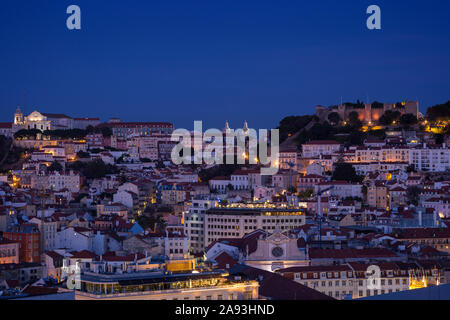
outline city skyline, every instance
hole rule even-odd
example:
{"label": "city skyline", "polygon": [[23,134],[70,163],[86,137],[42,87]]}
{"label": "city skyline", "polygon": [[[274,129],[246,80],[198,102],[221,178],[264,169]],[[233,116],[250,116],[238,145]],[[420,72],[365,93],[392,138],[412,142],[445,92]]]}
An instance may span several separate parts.
{"label": "city skyline", "polygon": [[221,128],[227,119],[232,127],[241,127],[245,119],[254,128],[275,128],[282,118],[289,115],[313,114],[316,105],[332,105],[355,100],[390,102],[418,99],[420,111],[424,112],[427,107],[447,101],[450,81],[443,77],[450,69],[447,37],[450,25],[445,18],[449,5],[432,1],[422,5],[419,1],[397,2],[377,1],[382,11],[382,30],[368,30],[365,25],[368,0],[350,4],[327,1],[317,4],[280,4],[264,1],[255,6],[247,2],[227,4],[213,4],[202,1],[186,4],[176,1],[168,3],[133,3],[132,7],[121,3],[91,3],[81,0],[77,2],[82,11],[82,29],[75,31],[65,28],[67,3],[55,3],[48,1],[18,3],[6,2],[0,14],[1,31],[0,36],[7,49],[0,52],[0,59],[3,71],[0,76],[0,121],[12,121],[12,115],[19,104],[27,115],[35,110],[53,113],[65,113],[73,117],[100,117],[103,122],[115,116],[125,121],[172,121],[176,127],[190,128],[195,120],[202,120],[210,127]]}

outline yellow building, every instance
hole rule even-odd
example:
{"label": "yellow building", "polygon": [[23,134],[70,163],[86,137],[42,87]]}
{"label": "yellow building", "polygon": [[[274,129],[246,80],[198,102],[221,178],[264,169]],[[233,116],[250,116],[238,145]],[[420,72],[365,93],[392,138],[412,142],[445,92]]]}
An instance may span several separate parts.
{"label": "yellow building", "polygon": [[389,209],[389,196],[388,191],[386,186],[378,184],[374,184],[374,185],[368,187],[367,190],[367,202],[371,207],[375,207],[378,209]]}

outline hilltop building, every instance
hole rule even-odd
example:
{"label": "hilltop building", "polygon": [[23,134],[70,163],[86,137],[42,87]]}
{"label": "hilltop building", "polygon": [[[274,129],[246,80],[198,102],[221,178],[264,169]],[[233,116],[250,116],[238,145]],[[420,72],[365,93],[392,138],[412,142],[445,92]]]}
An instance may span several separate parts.
{"label": "hilltop building", "polygon": [[381,103],[373,102],[375,103],[357,104],[346,103],[336,106],[327,107],[321,106],[316,106],[316,116],[322,121],[328,121],[328,115],[334,112],[338,113],[341,119],[345,121],[348,119],[351,112],[357,112],[359,119],[364,123],[370,124],[376,121],[388,110],[394,111],[398,111],[402,114],[412,114],[418,117],[419,113],[419,106],[418,101],[410,101],[406,100],[405,102],[397,103]]}

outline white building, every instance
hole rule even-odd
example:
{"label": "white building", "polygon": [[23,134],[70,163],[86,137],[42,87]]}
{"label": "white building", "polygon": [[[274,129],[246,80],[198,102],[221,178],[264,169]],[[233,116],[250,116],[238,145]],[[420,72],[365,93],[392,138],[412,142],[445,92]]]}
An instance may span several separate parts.
{"label": "white building", "polygon": [[270,232],[274,231],[276,227],[283,231],[289,230],[304,225],[306,219],[302,209],[291,209],[270,207],[263,204],[246,205],[239,204],[230,206],[216,206],[208,210],[202,210],[203,213],[200,212],[186,215],[185,226],[185,232],[190,241],[190,250],[195,253],[202,252],[211,243],[222,238],[241,238],[245,235],[259,229]]}
{"label": "white building", "polygon": [[0,135],[2,135],[8,137],[12,137],[13,133],[12,130],[12,126],[13,124],[9,122],[5,123],[0,123]]}
{"label": "white building", "polygon": [[322,182],[315,186],[314,191],[316,194],[320,190],[325,189],[329,187],[333,187],[333,189],[329,190],[322,195],[324,196],[332,196],[340,198],[354,197],[358,197],[362,198],[363,194],[362,193],[362,184],[356,183],[349,183],[345,181],[331,181],[327,182]]}
{"label": "white building", "polygon": [[312,141],[306,143],[302,145],[302,158],[313,158],[318,157],[321,155],[330,155],[335,152],[339,151],[340,147],[341,146],[339,142],[331,140],[318,140]]}
{"label": "white building", "polygon": [[211,197],[207,196],[198,196],[193,199],[190,207],[188,213],[185,214],[184,227],[185,235],[188,237],[189,241],[188,245],[191,252],[202,252],[205,247],[204,220],[205,216],[205,212],[209,209],[214,207],[218,204],[217,200]]}
{"label": "white building", "polygon": [[238,170],[234,172],[233,173],[230,178],[231,178],[231,186],[232,184],[234,190],[248,190],[250,185],[249,184],[249,179],[248,172],[244,170]]}
{"label": "white building", "polygon": [[79,192],[81,184],[81,178],[79,174],[73,171],[69,171],[67,172],[54,172],[49,174],[48,177],[49,188],[51,188],[55,191],[59,191],[67,188],[71,192]]}
{"label": "white building", "polygon": [[59,114],[41,113],[37,111],[33,111],[30,115],[24,117],[24,116],[19,106],[14,115],[13,133],[19,130],[24,129],[30,130],[31,129],[37,129],[43,131],[48,130],[52,130],[63,129],[61,130],[73,129],[73,119],[70,117],[63,114]]}
{"label": "white building", "polygon": [[216,177],[212,179],[210,179],[209,184],[210,188],[215,191],[219,193],[226,193],[228,186],[231,185],[231,180],[229,177],[225,177],[221,176],[223,177]]}
{"label": "white building", "polygon": [[76,251],[91,250],[92,248],[92,239],[93,235],[91,230],[85,228],[79,227],[69,227],[62,230],[57,233],[56,240],[56,248],[64,248]]}
{"label": "white building", "polygon": [[450,151],[448,147],[444,143],[441,147],[429,146],[423,143],[423,146],[410,149],[409,158],[409,163],[414,165],[415,170],[422,171],[440,172],[444,172],[450,169]]}
{"label": "white building", "polygon": [[30,222],[38,226],[40,232],[42,233],[42,227],[44,230],[44,251],[52,250],[56,248],[57,244],[57,220],[52,217],[44,217],[44,222],[42,223],[40,217],[35,217],[30,220]]}

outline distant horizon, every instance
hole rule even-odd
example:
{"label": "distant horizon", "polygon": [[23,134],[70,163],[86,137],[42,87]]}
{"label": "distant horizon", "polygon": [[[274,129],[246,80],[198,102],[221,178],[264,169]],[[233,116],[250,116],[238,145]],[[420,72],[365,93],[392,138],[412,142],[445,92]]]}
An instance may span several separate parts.
{"label": "distant horizon", "polygon": [[[21,105],[15,107],[10,120],[0,121],[4,123],[13,122],[14,114],[15,111],[19,106],[25,117],[26,116],[35,111],[45,113],[64,114],[72,118],[99,118],[100,123],[106,123],[111,119],[118,118],[122,122],[165,122],[172,123],[175,129],[178,128],[186,128],[190,130],[193,130],[194,121],[202,121],[207,124],[209,123],[200,119],[193,119],[190,126],[179,126],[168,118],[169,119],[134,119],[131,117],[124,118],[116,116],[109,116],[103,117],[99,115],[93,115],[85,116],[78,114],[74,114],[60,110],[54,112],[50,112],[47,110],[42,110],[38,107],[27,110],[27,108]],[[310,113],[296,114],[287,114],[280,118],[276,124],[271,127],[257,127],[251,125],[251,120],[243,118],[240,124],[239,121],[231,121],[228,119],[223,120],[222,126],[208,126],[208,128],[213,128],[222,129],[226,121],[228,121],[230,128],[234,129],[242,127],[246,120],[248,123],[249,127],[256,129],[268,129],[277,127],[282,119],[289,116],[294,116],[315,115],[315,107],[322,104],[315,104]],[[427,108],[432,107],[433,105],[446,103],[449,99],[426,107],[422,107],[419,100],[419,112],[425,115]],[[376,101],[383,103],[393,103],[405,101],[418,101],[411,99],[400,99],[395,101],[385,101],[375,100],[368,102],[372,103]],[[358,100],[364,103],[368,103],[356,98],[355,100],[345,100],[341,103],[354,103]],[[328,107],[341,104],[340,102],[336,104],[323,105],[321,106]]]}
{"label": "distant horizon", "polygon": [[[329,0],[317,2],[232,1],[223,3],[204,0],[184,1],[78,1],[28,0],[20,1],[4,0],[0,14],[0,120],[10,122],[17,105],[25,106],[24,112],[29,113],[35,110],[52,113],[65,113],[73,117],[99,117],[103,122],[113,116],[125,121],[168,121],[181,128],[191,128],[194,120],[201,120],[210,128],[220,128],[227,119],[232,127],[241,126],[245,119],[251,128],[274,128],[285,116],[313,114],[316,105],[328,106],[355,100],[390,102],[418,99],[421,113],[428,107],[449,101],[450,75],[450,21],[448,17],[450,2],[411,0],[407,1],[367,0],[341,2]],[[369,30],[366,25],[368,6],[373,4],[381,7],[381,30]],[[69,30],[66,25],[68,6],[74,4],[81,8],[81,30]]]}

